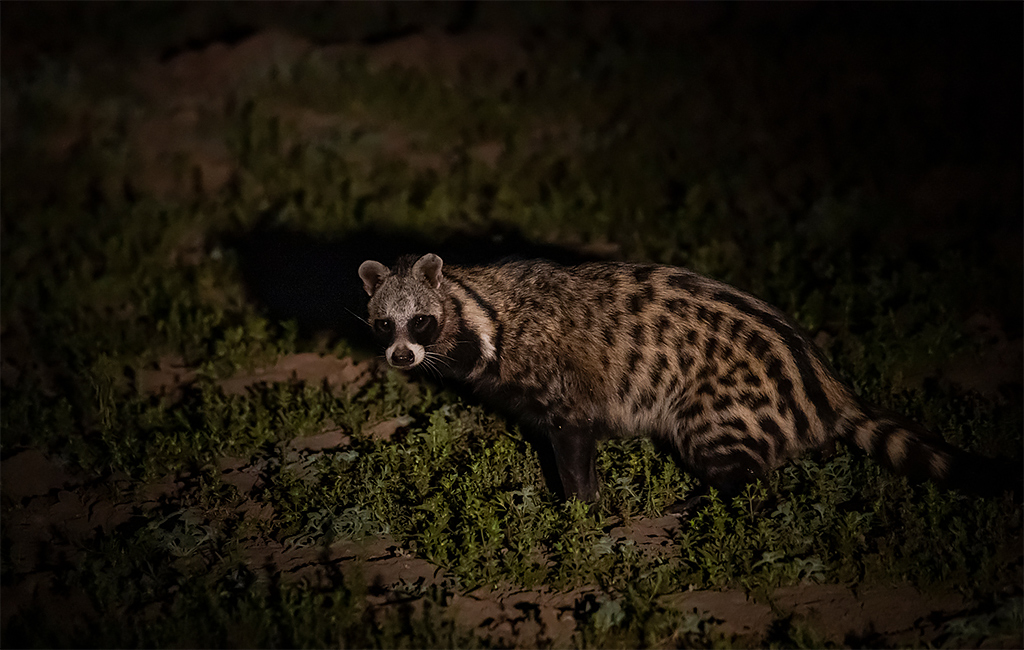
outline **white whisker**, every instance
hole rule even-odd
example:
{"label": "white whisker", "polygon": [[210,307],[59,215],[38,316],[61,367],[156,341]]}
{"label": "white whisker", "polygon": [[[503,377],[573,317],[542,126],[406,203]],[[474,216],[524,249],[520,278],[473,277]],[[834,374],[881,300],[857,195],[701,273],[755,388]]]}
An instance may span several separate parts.
{"label": "white whisker", "polygon": [[443,374],[437,366],[438,360],[430,356],[429,352],[421,363],[422,366],[432,374],[436,375],[438,379],[443,379]]}
{"label": "white whisker", "polygon": [[449,357],[448,357],[434,353],[428,352],[424,360],[425,361],[429,360],[433,367],[437,367],[442,366],[448,370],[452,370],[451,362],[455,361]]}
{"label": "white whisker", "polygon": [[350,309],[346,307],[345,310],[348,312],[353,316],[368,326],[370,326],[370,324],[367,319],[365,319],[360,316],[354,312]]}

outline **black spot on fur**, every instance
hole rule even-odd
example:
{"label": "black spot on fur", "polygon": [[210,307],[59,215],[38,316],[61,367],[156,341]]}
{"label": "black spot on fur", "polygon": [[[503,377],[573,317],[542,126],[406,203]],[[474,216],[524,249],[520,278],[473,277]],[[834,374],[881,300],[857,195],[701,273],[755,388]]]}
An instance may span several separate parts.
{"label": "black spot on fur", "polygon": [[750,333],[747,339],[747,345],[749,349],[755,357],[763,357],[769,349],[770,345],[768,341],[758,332],[755,331]]}
{"label": "black spot on fur", "polygon": [[671,321],[667,316],[663,315],[658,318],[655,324],[656,332],[656,344],[661,345],[663,342],[665,333],[671,328]]}
{"label": "black spot on fur", "polygon": [[709,337],[706,343],[705,348],[705,357],[709,360],[713,359],[717,348],[719,343],[717,338]]}
{"label": "black spot on fur", "polygon": [[644,323],[639,322],[634,325],[632,334],[633,340],[635,344],[642,347],[646,345],[646,329]]}
{"label": "black spot on fur", "polygon": [[685,299],[678,298],[670,300],[665,303],[666,308],[672,313],[680,317],[685,317],[687,313],[688,303]]}
{"label": "black spot on fur", "polygon": [[631,352],[627,360],[628,368],[628,372],[631,373],[635,372],[638,364],[643,360],[643,356],[640,351],[634,348]]}
{"label": "black spot on fur", "polygon": [[680,353],[678,359],[679,370],[685,374],[693,365],[695,360],[692,355],[685,353]]}
{"label": "black spot on fur", "polygon": [[741,370],[750,370],[750,367],[747,361],[741,359],[732,364],[725,373],[728,377],[736,374]]}
{"label": "black spot on fur", "polygon": [[774,405],[776,410],[780,416],[784,417],[788,416],[790,412],[790,408],[788,402],[781,397],[775,401]]}
{"label": "black spot on fur", "polygon": [[709,321],[709,325],[712,332],[718,333],[723,317],[723,313],[715,311],[710,314]]}
{"label": "black spot on fur", "polygon": [[729,335],[730,339],[735,340],[739,338],[746,326],[745,320],[737,318],[733,320],[731,326],[729,330]]}
{"label": "black spot on fur", "polygon": [[655,362],[651,369],[650,376],[650,381],[652,389],[657,389],[662,380],[664,371],[668,368],[668,361],[667,356],[663,353],[659,353],[656,358]]}
{"label": "black spot on fur", "polygon": [[678,377],[672,374],[670,381],[667,386],[665,390],[665,395],[669,396],[673,395],[679,383]]}
{"label": "black spot on fur", "polygon": [[729,345],[725,344],[720,344],[720,350],[719,357],[724,361],[728,361],[732,359],[735,355],[735,351],[733,347]]}
{"label": "black spot on fur", "polygon": [[603,337],[606,344],[610,347],[614,347],[616,339],[615,336],[614,328],[609,326],[605,326],[603,330]]}
{"label": "black spot on fur", "polygon": [[624,400],[630,393],[632,386],[631,381],[629,375],[625,374],[621,376],[620,381],[618,395],[620,400]]}
{"label": "black spot on fur", "polygon": [[714,365],[710,364],[703,364],[699,370],[695,378],[699,381],[702,380],[707,379],[715,375],[717,369]]}
{"label": "black spot on fur", "polygon": [[627,310],[634,315],[639,314],[643,309],[645,305],[644,298],[641,294],[637,293],[630,297],[627,303]]}
{"label": "black spot on fur", "polygon": [[669,278],[668,283],[671,286],[690,293],[696,293],[699,289],[699,283],[697,280],[698,276],[692,274],[680,273],[676,273]]}
{"label": "black spot on fur", "polygon": [[781,443],[784,441],[784,436],[780,427],[773,418],[767,415],[763,415],[758,418],[757,423],[760,429],[773,438]]}
{"label": "black spot on fur", "polygon": [[633,276],[636,282],[640,284],[647,282],[656,267],[652,266],[638,266],[633,268]]}
{"label": "black spot on fur", "polygon": [[794,404],[793,406],[794,422],[796,431],[795,432],[798,438],[807,441],[810,437],[810,423],[804,411],[800,409],[796,409]]}

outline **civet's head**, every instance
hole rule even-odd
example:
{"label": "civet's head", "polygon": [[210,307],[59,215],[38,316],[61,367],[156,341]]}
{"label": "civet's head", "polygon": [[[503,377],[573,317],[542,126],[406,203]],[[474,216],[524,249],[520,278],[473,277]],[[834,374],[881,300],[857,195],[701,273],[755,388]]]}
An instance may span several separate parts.
{"label": "civet's head", "polygon": [[391,366],[402,369],[410,369],[420,364],[427,356],[426,347],[438,339],[443,318],[443,302],[439,289],[442,277],[442,259],[434,254],[427,254],[412,263],[412,258],[401,259],[392,270],[377,261],[367,260],[361,264],[358,272],[370,300],[368,305],[369,321],[377,338],[385,348],[385,357]]}

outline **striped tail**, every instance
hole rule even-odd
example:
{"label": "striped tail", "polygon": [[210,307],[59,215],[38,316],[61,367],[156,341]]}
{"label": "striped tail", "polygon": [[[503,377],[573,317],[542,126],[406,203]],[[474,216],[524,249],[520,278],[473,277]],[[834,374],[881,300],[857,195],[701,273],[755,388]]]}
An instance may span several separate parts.
{"label": "striped tail", "polygon": [[916,482],[931,479],[944,486],[986,496],[997,496],[1011,490],[1019,499],[1024,487],[1024,473],[1020,464],[977,455],[958,448],[916,423],[895,413],[861,403],[851,406],[841,418],[839,425],[843,435],[853,444],[864,450],[888,468]]}

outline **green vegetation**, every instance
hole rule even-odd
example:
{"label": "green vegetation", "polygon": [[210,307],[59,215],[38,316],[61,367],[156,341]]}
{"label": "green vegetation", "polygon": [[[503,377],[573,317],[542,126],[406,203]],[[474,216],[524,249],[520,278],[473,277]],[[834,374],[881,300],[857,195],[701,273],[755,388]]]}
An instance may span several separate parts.
{"label": "green vegetation", "polygon": [[[803,584],[906,584],[954,592],[979,606],[948,621],[935,639],[951,646],[1021,640],[1021,504],[906,483],[856,452],[800,459],[728,503],[714,495],[659,547],[612,534],[613,528],[660,516],[697,484],[645,440],[609,441],[599,451],[604,500],[594,507],[559,500],[549,489],[538,448],[516,425],[446,384],[377,369],[342,391],[318,380],[266,382],[229,393],[223,382],[301,352],[369,358],[353,315],[338,309],[338,329],[325,334],[252,298],[250,267],[245,241],[282,232],[333,246],[369,236],[385,251],[391,242],[523,241],[528,249],[682,264],[740,286],[781,307],[814,336],[839,372],[867,399],[911,416],[957,444],[988,455],[1020,458],[1024,420],[1020,390],[1020,259],[991,251],[1004,225],[993,202],[988,240],[970,240],[960,222],[935,225],[885,195],[865,196],[855,181],[895,131],[871,134],[857,155],[806,162],[799,152],[761,150],[723,123],[711,137],[688,121],[722,100],[707,77],[726,70],[728,43],[698,54],[627,30],[612,39],[569,38],[571,20],[559,18],[527,48],[515,43],[472,50],[469,35],[436,34],[457,53],[456,71],[418,67],[417,55],[392,48],[392,67],[381,64],[387,43],[239,61],[215,100],[194,89],[145,91],[106,69],[60,57],[5,74],[0,298],[4,364],[0,448],[5,461],[26,448],[38,449],[79,478],[76,488],[105,503],[131,504],[131,517],[87,534],[53,533],[62,558],[30,559],[5,525],[1,575],[6,588],[42,571],[83,597],[69,626],[53,626],[45,601],[22,608],[3,628],[9,645],[464,647],[509,643],[456,623],[452,602],[477,588],[587,590],[571,613],[574,645],[605,647],[746,645],[710,617],[666,606],[664,596],[689,590],[740,589],[765,602],[776,587]],[[252,548],[308,554],[382,539],[441,572],[384,593],[362,562],[323,561],[326,581],[285,575],[253,560]],[[736,122],[764,120],[781,134],[800,127],[769,95],[732,105]],[[782,647],[833,644],[810,624],[780,614],[763,642]],[[170,358],[196,374],[188,386],[154,390],[142,379]],[[190,111],[200,115],[188,141],[169,147],[146,136]],[[3,500],[5,524],[60,496]],[[357,257],[344,258],[331,283],[358,294]],[[317,450],[296,443],[330,429],[348,437],[345,443]],[[212,142],[233,171],[219,185],[207,154]],[[249,487],[226,480],[225,458],[258,479]],[[759,84],[784,85],[787,72],[764,62]],[[978,384],[963,367],[978,359],[997,359]],[[169,48],[186,39],[147,24],[138,22]],[[148,492],[167,477],[179,484],[154,499]],[[899,227],[916,229],[910,244],[900,245]],[[174,58],[152,73],[158,87]],[[391,422],[395,433],[375,434],[377,424]],[[531,26],[533,7],[517,19]]]}

